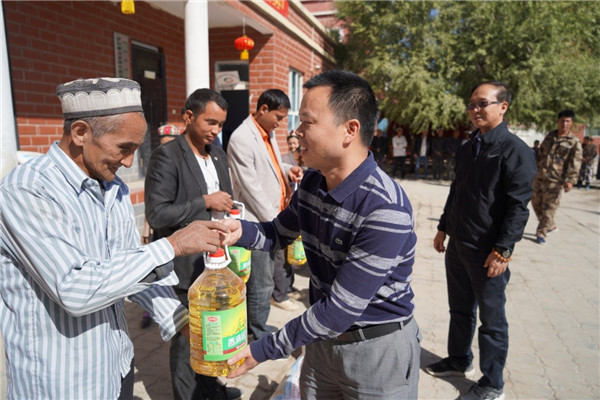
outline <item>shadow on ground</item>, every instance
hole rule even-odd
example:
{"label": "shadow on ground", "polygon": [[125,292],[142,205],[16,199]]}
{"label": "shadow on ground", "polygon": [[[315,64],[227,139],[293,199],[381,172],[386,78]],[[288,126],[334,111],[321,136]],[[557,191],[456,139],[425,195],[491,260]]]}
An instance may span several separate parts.
{"label": "shadow on ground", "polygon": [[[467,392],[472,385],[476,382],[464,377],[439,377],[435,378],[447,382],[453,386],[462,394]],[[439,361],[443,358],[433,353],[422,347],[421,350],[421,355],[420,359],[421,371],[426,374],[425,369],[428,365]]]}

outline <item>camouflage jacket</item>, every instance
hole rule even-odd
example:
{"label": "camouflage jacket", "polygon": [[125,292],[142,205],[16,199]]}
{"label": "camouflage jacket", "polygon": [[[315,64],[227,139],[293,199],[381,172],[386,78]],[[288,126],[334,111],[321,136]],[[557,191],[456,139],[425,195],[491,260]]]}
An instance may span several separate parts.
{"label": "camouflage jacket", "polygon": [[588,144],[583,146],[583,158],[582,163],[586,165],[592,165],[597,153],[596,150],[596,145],[592,143],[593,144]]}
{"label": "camouflage jacket", "polygon": [[557,131],[555,130],[548,133],[540,146],[538,162],[538,177],[542,177],[563,184],[567,182],[574,184],[577,182],[579,172],[582,160],[582,146],[580,140],[570,132],[564,136],[558,136]]}

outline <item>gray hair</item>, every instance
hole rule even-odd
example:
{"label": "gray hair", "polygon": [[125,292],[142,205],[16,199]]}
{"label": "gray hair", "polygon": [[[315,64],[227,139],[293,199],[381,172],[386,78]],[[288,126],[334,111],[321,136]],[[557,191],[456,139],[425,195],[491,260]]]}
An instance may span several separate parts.
{"label": "gray hair", "polygon": [[[65,134],[70,132],[72,124],[77,121],[82,121],[87,123],[90,127],[95,137],[99,137],[107,133],[118,131],[123,123],[124,116],[128,114],[119,114],[104,116],[70,119],[64,120],[63,129]],[[142,112],[137,112],[134,114],[138,114],[143,117],[145,116]]]}

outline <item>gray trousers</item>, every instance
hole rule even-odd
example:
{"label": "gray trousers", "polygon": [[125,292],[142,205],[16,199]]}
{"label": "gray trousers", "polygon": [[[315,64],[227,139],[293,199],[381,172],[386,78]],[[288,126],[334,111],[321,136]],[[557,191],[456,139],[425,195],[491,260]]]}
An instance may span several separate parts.
{"label": "gray trousers", "polygon": [[271,333],[267,325],[267,322],[270,311],[270,299],[273,292],[274,284],[273,278],[274,270],[275,256],[276,252],[266,252],[257,250],[253,250],[251,254],[251,271],[250,276],[246,284],[247,292],[247,307],[248,327],[249,333],[253,334],[255,339],[259,339]]}
{"label": "gray trousers", "polygon": [[341,343],[333,339],[308,344],[305,349],[305,356],[300,377],[300,392],[303,400],[321,399],[325,400],[348,399],[377,399],[381,400],[400,399],[417,399],[420,362],[420,341],[421,337],[417,323],[414,318],[403,329],[381,337],[352,343]]}

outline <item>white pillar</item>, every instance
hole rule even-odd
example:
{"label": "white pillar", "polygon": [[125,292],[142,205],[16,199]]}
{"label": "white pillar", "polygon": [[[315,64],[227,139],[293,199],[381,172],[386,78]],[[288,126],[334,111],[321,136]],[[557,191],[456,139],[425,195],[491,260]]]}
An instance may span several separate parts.
{"label": "white pillar", "polygon": [[207,0],[185,0],[185,43],[186,77],[186,92],[188,97],[194,91],[199,88],[209,88],[210,83],[209,72],[209,48],[208,7]]}
{"label": "white pillar", "polygon": [[10,75],[8,60],[7,41],[6,41],[3,10],[0,6],[0,60],[1,64],[0,79],[0,174],[0,178],[4,177],[13,167],[17,165],[17,147],[13,104],[12,101]]}
{"label": "white pillar", "polygon": [[[1,65],[0,78],[0,178],[4,177],[17,163],[16,150],[17,152],[14,117],[11,90],[10,74],[9,74],[7,46],[4,23],[3,9],[0,5],[0,61]],[[5,358],[4,343],[0,336],[0,398],[6,398],[6,381]]]}

